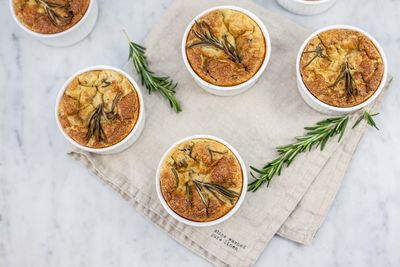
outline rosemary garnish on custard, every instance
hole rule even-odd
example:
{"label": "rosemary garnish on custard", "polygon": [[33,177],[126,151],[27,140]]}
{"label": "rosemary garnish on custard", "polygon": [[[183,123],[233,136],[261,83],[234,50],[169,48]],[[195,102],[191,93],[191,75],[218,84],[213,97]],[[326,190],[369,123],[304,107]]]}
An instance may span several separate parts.
{"label": "rosemary garnish on custard", "polygon": [[195,25],[192,29],[193,34],[201,41],[192,44],[187,47],[192,48],[202,46],[212,46],[222,50],[234,61],[239,64],[241,61],[239,54],[235,46],[231,44],[228,40],[227,35],[223,35],[222,39],[217,38],[212,32],[210,25],[204,21],[195,21]]}
{"label": "rosemary garnish on custard", "polygon": [[[188,172],[190,178],[185,184],[185,191],[187,204],[191,207],[193,206],[192,193],[192,187],[199,196],[202,202],[206,209],[206,213],[208,214],[209,200],[209,194],[215,197],[221,204],[225,204],[228,200],[231,205],[235,204],[234,203],[235,199],[239,197],[239,193],[236,192],[227,188],[222,185],[215,183],[211,183],[202,181],[195,177],[194,178],[194,173],[192,170]],[[177,172],[175,168],[171,168],[171,169],[178,184],[179,182],[179,177]]]}
{"label": "rosemary garnish on custard", "polygon": [[103,102],[96,107],[91,116],[89,120],[88,127],[88,131],[86,135],[86,139],[89,140],[92,136],[96,136],[95,137],[98,142],[102,141],[106,142],[107,140],[102,124],[102,118],[103,118],[107,121],[113,120],[117,117],[117,113],[115,113],[115,108],[120,98],[121,94],[119,92],[115,97],[112,103],[110,111],[108,112],[105,111],[104,102]]}
{"label": "rosemary garnish on custard", "polygon": [[60,3],[57,3],[45,0],[36,0],[37,3],[43,7],[50,21],[54,26],[58,26],[62,23],[68,23],[72,19],[73,15],[72,11],[70,10],[70,6],[68,2],[64,4]]}
{"label": "rosemary garnish on custard", "polygon": [[352,69],[349,64],[347,60],[344,61],[341,67],[340,73],[335,82],[329,87],[333,87],[337,85],[341,80],[345,80],[345,88],[347,96],[354,96],[358,94],[358,91],[356,83],[351,72]]}
{"label": "rosemary garnish on custard", "polygon": [[228,200],[232,206],[234,201],[240,194],[223,186],[219,184],[203,182],[199,180],[191,178],[192,186],[189,181],[185,184],[186,196],[189,206],[193,206],[191,195],[191,187],[194,186],[195,190],[199,196],[203,204],[206,208],[206,211],[208,214],[209,200],[207,192],[214,196],[220,203],[226,203]]}
{"label": "rosemary garnish on custard", "polygon": [[179,177],[177,172],[175,168],[171,168],[171,170],[174,175],[175,180],[176,184],[176,188],[178,188],[179,184]]}
{"label": "rosemary garnish on custard", "polygon": [[[202,182],[194,179],[193,182],[199,186],[200,187],[202,187],[210,192],[215,196],[221,196],[226,199],[230,201],[232,205],[234,201],[239,195],[238,193],[232,190],[228,189],[221,185],[213,183]],[[224,199],[219,198],[221,197],[215,197],[219,200],[225,202]],[[215,193],[216,195],[213,194]]]}
{"label": "rosemary garnish on custard", "polygon": [[93,136],[95,136],[98,142],[102,141],[106,141],[106,139],[107,139],[105,134],[101,123],[101,119],[104,115],[105,114],[104,109],[104,105],[105,104],[101,103],[95,109],[90,118],[88,126],[88,131],[86,135],[86,139],[89,140]]}
{"label": "rosemary garnish on custard", "polygon": [[129,41],[129,60],[132,60],[134,67],[136,71],[139,75],[141,79],[142,84],[148,89],[150,95],[153,91],[158,92],[163,96],[169,101],[171,107],[178,113],[182,110],[178,101],[175,97],[175,89],[177,85],[170,77],[166,76],[156,76],[154,72],[149,69],[149,64],[146,57],[145,53],[146,49],[142,46],[131,41],[125,30],[124,29],[124,33]]}
{"label": "rosemary garnish on custard", "polygon": [[[272,161],[267,163],[264,167],[260,169],[250,166],[252,171],[251,175],[256,180],[248,185],[248,191],[256,191],[265,183],[269,184],[272,179],[275,175],[280,175],[283,168],[288,167],[299,154],[319,147],[323,150],[327,142],[333,137],[338,136],[338,142],[341,140],[347,127],[350,115],[340,116],[342,117],[329,118],[319,122],[313,127],[305,127],[306,133],[305,135],[295,138],[296,142],[288,145],[277,147],[276,150],[279,156]],[[369,125],[378,129],[374,120],[373,117],[379,114],[369,114],[366,110],[364,112],[352,127],[353,130],[362,120],[366,120]]]}

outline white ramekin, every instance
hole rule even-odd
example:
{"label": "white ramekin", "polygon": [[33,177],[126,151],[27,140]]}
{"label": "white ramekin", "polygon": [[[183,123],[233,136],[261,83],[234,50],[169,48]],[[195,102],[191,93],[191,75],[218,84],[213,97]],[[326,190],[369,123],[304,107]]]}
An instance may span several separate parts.
{"label": "white ramekin", "polygon": [[[183,138],[171,146],[164,154],[161,159],[157,169],[156,178],[156,189],[158,197],[162,205],[165,209],[172,217],[180,222],[190,226],[201,227],[206,227],[218,224],[223,222],[230,218],[240,207],[244,201],[247,189],[248,178],[247,173],[247,169],[245,164],[239,153],[227,142],[217,137],[209,135],[194,135]],[[242,170],[243,177],[243,181],[242,190],[238,200],[235,206],[226,214],[222,217],[213,221],[207,222],[194,222],[182,217],[176,213],[169,207],[162,194],[160,186],[160,172],[164,161],[171,151],[173,149],[178,145],[192,139],[199,139],[197,138],[211,139],[223,144],[231,150],[238,160]]]}
{"label": "white ramekin", "polygon": [[[187,69],[198,85],[202,88],[209,93],[216,95],[223,96],[230,96],[239,94],[247,90],[254,85],[259,78],[265,70],[268,64],[270,58],[271,52],[271,43],[269,33],[265,25],[256,15],[249,11],[245,9],[235,6],[225,5],[227,6],[219,6],[213,7],[202,12],[198,15],[190,22],[185,31],[182,39],[181,50],[183,58],[184,63]],[[220,9],[229,9],[238,11],[244,13],[256,22],[260,28],[264,36],[266,44],[266,54],[263,63],[255,75],[245,82],[241,84],[234,86],[218,86],[207,82],[198,76],[193,70],[187,58],[186,51],[186,43],[188,35],[195,21],[208,13]]]}
{"label": "white ramekin", "polygon": [[276,0],[282,7],[293,13],[301,15],[315,15],[323,12],[327,10],[331,7],[333,6],[336,1],[337,0],[318,0],[314,1],[298,0]]}
{"label": "white ramekin", "polygon": [[43,43],[47,45],[59,47],[68,46],[74,44],[78,42],[87,36],[92,30],[95,26],[98,14],[98,5],[97,0],[90,0],[90,2],[87,10],[83,17],[76,24],[70,28],[62,32],[53,34],[48,34],[38,33],[33,31],[28,28],[17,18],[13,5],[13,0],[9,0],[9,5],[12,16],[17,24],[29,35],[33,37]]}
{"label": "white ramekin", "polygon": [[[346,25],[331,25],[318,30],[311,34],[304,42],[299,50],[296,62],[296,69],[297,83],[298,89],[305,102],[311,107],[316,110],[322,113],[330,115],[340,115],[345,114],[359,110],[373,102],[379,95],[382,91],[385,85],[387,78],[388,70],[388,66],[386,57],[384,52],[382,48],[379,44],[373,37],[363,30],[352,26]],[[328,30],[332,30],[333,29],[347,29],[356,31],[361,33],[368,37],[373,43],[376,47],[381,55],[384,66],[384,71],[381,82],[378,88],[372,96],[364,102],[352,107],[337,107],[329,105],[321,101],[314,96],[310,92],[305,85],[302,78],[300,70],[300,62],[302,54],[307,44],[317,35]]]}
{"label": "white ramekin", "polygon": [[[120,152],[126,149],[134,143],[139,137],[144,127],[145,121],[145,110],[144,103],[141,91],[138,85],[132,77],[128,74],[122,70],[111,66],[100,65],[85,68],[77,72],[68,79],[64,84],[59,92],[56,100],[55,109],[55,118],[60,131],[65,138],[72,144],[76,147],[82,150],[94,153],[101,154],[112,154]],[[104,148],[90,148],[82,145],[78,143],[69,136],[64,130],[59,120],[58,113],[58,107],[60,103],[62,97],[66,89],[75,77],[81,74],[93,70],[112,70],[120,73],[126,77],[130,81],[134,87],[138,95],[140,110],[139,114],[138,119],[134,127],[129,134],[122,140],[118,143],[108,147]]]}

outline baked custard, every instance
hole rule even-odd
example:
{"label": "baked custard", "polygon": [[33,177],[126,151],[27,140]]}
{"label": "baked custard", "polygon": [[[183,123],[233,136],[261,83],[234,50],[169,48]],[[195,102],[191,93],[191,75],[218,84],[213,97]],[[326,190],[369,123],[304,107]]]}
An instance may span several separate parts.
{"label": "baked custard", "polygon": [[13,6],[17,17],[22,24],[32,31],[43,34],[52,34],[62,32],[70,28],[80,21],[85,14],[89,6],[90,0],[13,0]]}
{"label": "baked custard", "polygon": [[169,207],[176,213],[182,217],[195,222],[204,222],[213,221],[224,216],[235,206],[240,196],[243,184],[243,174],[239,161],[231,150],[223,144],[217,141],[206,138],[195,138],[180,144],[173,148],[162,164],[160,171],[160,186],[162,194]]}
{"label": "baked custard", "polygon": [[65,90],[58,107],[58,117],[64,132],[79,144],[91,148],[104,148],[118,143],[128,136],[135,126],[137,122],[141,108],[138,95],[132,83],[122,74],[113,70],[95,70],[86,72],[75,77]]}
{"label": "baked custard", "polygon": [[262,65],[266,56],[266,41],[260,26],[251,18],[247,15],[239,11],[228,9],[222,9],[210,12],[199,18],[192,27],[188,35],[186,42],[186,53],[189,64],[195,73],[202,79],[214,85],[221,86],[233,86],[238,85],[247,81],[255,75]]}
{"label": "baked custard", "polygon": [[334,29],[320,33],[312,39],[306,46],[302,54],[300,62],[300,70],[303,82],[308,90],[319,100],[329,105],[337,107],[352,107],[361,104],[372,96],[379,87],[383,78],[384,70],[384,65],[382,57],[372,40],[362,33],[354,30],[346,29]]}

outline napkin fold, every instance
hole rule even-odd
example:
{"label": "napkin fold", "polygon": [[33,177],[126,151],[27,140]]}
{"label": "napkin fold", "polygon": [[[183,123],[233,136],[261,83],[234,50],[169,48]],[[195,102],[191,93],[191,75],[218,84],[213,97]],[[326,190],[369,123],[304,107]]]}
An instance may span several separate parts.
{"label": "napkin fold", "polygon": [[[310,108],[303,100],[296,89],[295,60],[299,48],[310,32],[282,17],[272,13],[250,1],[232,0],[210,0],[194,1],[176,0],[144,41],[151,67],[157,72],[169,75],[179,82],[176,96],[182,102],[183,112],[176,114],[168,106],[167,101],[156,94],[148,95],[143,87],[147,123],[139,140],[127,150],[115,155],[97,155],[78,150],[70,152],[71,157],[82,162],[103,181],[114,189],[144,215],[167,232],[171,237],[217,266],[249,266],[253,265],[272,237],[277,234],[294,241],[305,244],[310,244],[326,216],[355,150],[367,127],[364,121],[356,129],[347,131],[341,143],[331,140],[323,151],[317,150],[301,154],[280,176],[274,177],[269,187],[263,186],[255,193],[249,192],[242,206],[236,214],[224,223],[212,227],[198,228],[187,226],[175,220],[163,209],[156,195],[155,184],[156,169],[162,155],[171,144],[186,136],[196,134],[211,134],[226,140],[238,150],[247,165],[259,167],[276,157],[274,147],[293,142],[293,137],[303,134],[303,127],[312,125],[327,117]],[[197,86],[183,64],[181,53],[181,38],[186,27],[193,17],[207,8],[224,4],[237,5],[252,11],[265,23],[271,37],[272,53],[268,67],[255,86],[243,94],[231,97],[218,97],[206,93]],[[360,114],[353,114],[348,125],[352,125]],[[125,69],[134,76],[133,66],[129,64]],[[379,100],[368,108],[375,109],[380,104]]]}

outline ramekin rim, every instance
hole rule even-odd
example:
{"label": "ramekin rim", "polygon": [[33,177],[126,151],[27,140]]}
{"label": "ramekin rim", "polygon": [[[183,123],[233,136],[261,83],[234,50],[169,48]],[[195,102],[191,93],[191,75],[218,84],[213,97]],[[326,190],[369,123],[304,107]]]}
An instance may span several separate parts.
{"label": "ramekin rim", "polygon": [[[209,8],[201,12],[193,18],[192,18],[184,32],[181,44],[181,52],[185,66],[191,75],[196,81],[209,88],[216,91],[236,91],[245,88],[253,83],[259,79],[262,74],[265,70],[270,60],[272,47],[271,46],[271,39],[267,28],[262,20],[252,12],[247,9],[238,6],[232,5],[222,5]],[[203,16],[208,13],[219,9],[230,9],[234,10],[239,11],[247,15],[257,23],[261,30],[263,34],[266,44],[267,51],[262,64],[255,74],[251,78],[244,82],[240,84],[232,86],[221,86],[215,85],[204,80],[193,70],[187,58],[186,51],[186,45],[187,37],[193,25],[197,19]]]}
{"label": "ramekin rim", "polygon": [[[55,108],[55,117],[58,127],[62,134],[71,144],[80,149],[88,152],[95,153],[104,153],[111,152],[117,149],[122,146],[131,139],[138,130],[141,123],[143,123],[145,110],[142,92],[141,92],[140,88],[134,79],[127,73],[121,69],[112,66],[106,65],[95,65],[89,67],[83,68],[76,72],[67,79],[59,91],[56,99]],[[71,138],[64,130],[59,120],[58,113],[58,108],[65,91],[73,79],[77,76],[86,72],[93,71],[96,70],[112,70],[118,72],[126,77],[132,84],[134,88],[138,95],[140,108],[138,118],[133,128],[127,136],[119,142],[113,145],[103,148],[92,148],[84,146],[80,144]]]}
{"label": "ramekin rim", "polygon": [[318,5],[334,1],[337,1],[335,0],[321,0],[315,1],[299,0],[293,0],[296,2],[306,5],[310,5],[310,6],[314,5]]}
{"label": "ramekin rim", "polygon": [[93,8],[94,2],[98,0],[89,0],[89,5],[84,15],[76,24],[62,32],[46,34],[36,32],[30,29],[21,22],[18,18],[15,12],[15,10],[13,4],[13,0],[9,0],[9,3],[10,11],[14,20],[20,28],[21,28],[27,33],[36,37],[39,37],[45,39],[50,39],[60,37],[69,33],[76,29],[79,25],[83,24],[85,20],[86,20]]}
{"label": "ramekin rim", "polygon": [[[155,177],[157,195],[163,208],[169,213],[172,217],[180,222],[190,226],[199,227],[207,227],[219,224],[227,220],[235,214],[243,203],[246,195],[248,179],[247,170],[246,166],[242,158],[239,153],[231,144],[224,140],[218,137],[212,135],[204,134],[197,134],[184,137],[177,141],[166,150],[162,156],[158,165],[157,170]],[[242,188],[241,193],[237,202],[231,210],[227,213],[221,217],[215,220],[207,222],[195,222],[187,219],[181,216],[171,209],[162,194],[160,184],[160,171],[165,159],[169,154],[177,145],[181,144],[186,141],[199,138],[210,139],[219,142],[228,147],[238,160],[242,170],[243,179],[242,184]]]}
{"label": "ramekin rim", "polygon": [[[354,26],[343,24],[336,24],[332,25],[326,26],[315,31],[304,41],[299,50],[296,60],[296,74],[299,84],[301,88],[307,95],[311,99],[317,104],[322,107],[329,110],[336,112],[350,113],[359,110],[373,102],[380,94],[385,86],[388,74],[388,65],[386,56],[384,50],[376,39],[363,29]],[[338,107],[327,104],[323,102],[317,98],[309,91],[305,85],[301,75],[300,68],[300,62],[302,54],[306,46],[310,41],[313,38],[320,33],[335,29],[347,29],[357,31],[365,35],[372,41],[379,52],[381,56],[384,67],[384,72],[379,86],[374,93],[368,99],[361,103],[357,105],[350,107]]]}

